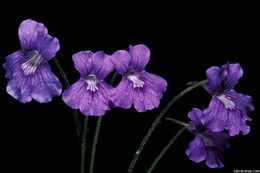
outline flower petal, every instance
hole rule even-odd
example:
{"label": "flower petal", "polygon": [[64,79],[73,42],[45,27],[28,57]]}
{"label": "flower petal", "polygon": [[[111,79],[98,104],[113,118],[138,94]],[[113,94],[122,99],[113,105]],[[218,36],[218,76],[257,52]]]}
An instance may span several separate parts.
{"label": "flower petal", "polygon": [[98,90],[94,92],[88,91],[90,90],[85,90],[85,91],[80,99],[79,108],[82,113],[87,116],[101,116],[105,114],[106,110],[109,110],[110,108],[109,104],[112,87],[104,82],[98,82]]}
{"label": "flower petal", "polygon": [[225,129],[226,124],[228,115],[228,111],[225,106],[217,97],[213,97],[207,109],[204,110],[203,113],[201,120],[202,123],[210,129],[215,132],[222,131]]}
{"label": "flower petal", "polygon": [[73,55],[72,58],[73,59],[75,68],[78,70],[81,76],[81,77],[85,77],[93,70],[92,59],[93,52],[89,51],[83,51],[79,52]]}
{"label": "flower petal", "polygon": [[206,165],[211,168],[220,168],[224,167],[224,165],[221,160],[221,156],[219,152],[220,151],[218,151],[213,147],[207,147],[207,154],[206,161]]}
{"label": "flower petal", "polygon": [[38,68],[35,74],[36,75],[33,75],[31,80],[32,86],[32,98],[39,102],[40,103],[45,103],[51,101],[52,97],[54,96],[58,96],[61,94],[62,90],[62,85],[57,77],[52,73],[49,65],[47,64],[46,64],[39,67]]}
{"label": "flower petal", "polygon": [[129,109],[132,106],[133,102],[133,97],[134,89],[131,81],[130,81],[124,77],[123,77],[121,81],[117,86],[117,87],[113,89],[111,97],[112,102],[116,105],[116,106],[121,107],[125,109]]}
{"label": "flower petal", "polygon": [[111,56],[111,60],[115,67],[116,71],[122,75],[123,75],[129,71],[133,69],[130,68],[130,66],[132,62],[132,58],[128,52],[124,50],[119,50],[117,51]]}
{"label": "flower petal", "polygon": [[22,49],[25,51],[32,50],[37,50],[41,55],[41,56],[47,60],[49,60],[55,56],[57,51],[59,50],[60,46],[58,39],[49,35],[48,34],[47,28],[41,23],[39,23],[30,19],[23,21],[20,25],[18,33]]}
{"label": "flower petal", "polygon": [[134,88],[134,93],[133,97],[134,105],[135,109],[139,112],[143,112],[147,110],[150,110],[154,108],[159,106],[160,102],[160,98],[161,99],[163,95],[162,93],[166,90],[167,84],[167,83],[164,79],[159,76],[152,74],[146,73],[148,72],[143,72],[140,77],[141,80],[145,83],[143,87],[137,88],[139,87]]}
{"label": "flower petal", "polygon": [[93,69],[94,73],[100,81],[101,80],[102,80],[113,70],[114,66],[111,61],[111,57],[107,55],[102,51],[97,51],[99,52],[94,53],[92,58],[93,64]]}
{"label": "flower petal", "polygon": [[56,54],[60,48],[60,44],[58,39],[49,35],[44,35],[46,36],[39,37],[35,43],[36,49],[44,59],[49,60],[53,58]]}
{"label": "flower petal", "polygon": [[222,66],[222,68],[226,70],[228,73],[227,79],[225,83],[225,90],[228,91],[234,88],[234,87],[238,82],[238,80],[242,77],[243,73],[243,71],[240,65],[241,64],[235,63],[237,64],[230,64],[228,63]]}
{"label": "flower petal", "polygon": [[228,74],[226,70],[225,69],[214,66],[213,66],[206,71],[208,82],[206,86],[207,91],[212,95],[224,92],[225,88],[224,87],[224,82]]}
{"label": "flower petal", "polygon": [[195,127],[198,127],[202,125],[201,120],[202,112],[201,110],[197,108],[193,108],[188,114],[188,116],[192,121],[194,123]]}
{"label": "flower petal", "polygon": [[58,95],[60,95],[62,90],[62,86],[57,77],[52,73],[48,64],[39,67],[38,68],[35,74],[33,75],[26,76],[21,69],[14,69],[16,70],[12,77],[8,83],[7,88],[7,92],[12,96],[18,100],[23,103],[28,102],[32,100],[32,98],[39,102],[40,103],[45,103],[51,101],[52,97]]}
{"label": "flower petal", "polygon": [[205,160],[206,156],[206,149],[202,139],[200,137],[196,136],[194,140],[191,142],[186,150],[186,154],[189,158],[191,160],[197,163],[202,161]]}
{"label": "flower petal", "polygon": [[11,79],[13,74],[13,71],[18,68],[21,68],[21,64],[23,63],[24,59],[24,55],[22,51],[17,51],[11,54],[6,57],[6,61],[3,65],[3,66],[6,70],[6,74],[5,77]]}
{"label": "flower petal", "polygon": [[41,23],[39,23],[33,20],[29,19],[25,20],[20,24],[19,30],[18,32],[21,45],[21,46],[24,50],[28,50],[35,49],[35,44],[38,40],[39,37],[42,37],[48,33],[47,28]]}
{"label": "flower petal", "polygon": [[62,98],[65,103],[69,106],[74,109],[78,109],[79,107],[80,101],[84,92],[86,91],[87,85],[85,81],[81,78],[79,80],[70,86],[66,89],[64,91],[62,95]]}
{"label": "flower petal", "polygon": [[148,62],[150,58],[150,51],[147,46],[146,46],[143,44],[138,44],[140,45],[132,46],[130,44],[129,51],[130,56],[131,54],[132,60],[132,65],[137,72],[141,72],[144,71],[145,67]]}

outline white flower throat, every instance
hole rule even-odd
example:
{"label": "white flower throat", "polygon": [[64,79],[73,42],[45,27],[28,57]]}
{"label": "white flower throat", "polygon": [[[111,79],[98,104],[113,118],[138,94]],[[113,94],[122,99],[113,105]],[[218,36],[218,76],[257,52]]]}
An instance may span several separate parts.
{"label": "white flower throat", "polygon": [[97,80],[95,75],[88,75],[85,80],[88,85],[87,88],[87,90],[89,90],[93,92],[95,92],[97,89],[98,91]]}
{"label": "white flower throat", "polygon": [[38,51],[34,50],[31,51],[24,54],[25,58],[25,62],[21,65],[21,69],[22,69],[25,75],[27,75],[34,74],[37,69],[38,66],[42,63],[44,59],[43,58],[39,53]]}
{"label": "white flower throat", "polygon": [[222,101],[222,102],[225,106],[227,109],[234,109],[235,108],[235,104],[231,99],[231,98],[223,94],[219,96],[216,97],[221,101]]}
{"label": "white flower throat", "polygon": [[126,73],[127,80],[128,78],[131,82],[132,80],[133,86],[134,88],[138,87],[136,88],[142,88],[144,85],[145,84],[144,81],[142,81],[139,77],[139,76],[136,72],[133,71]]}

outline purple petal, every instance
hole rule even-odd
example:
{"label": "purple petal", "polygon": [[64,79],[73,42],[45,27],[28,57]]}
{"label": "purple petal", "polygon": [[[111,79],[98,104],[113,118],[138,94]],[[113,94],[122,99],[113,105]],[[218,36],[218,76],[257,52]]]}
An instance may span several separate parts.
{"label": "purple petal", "polygon": [[221,156],[218,150],[217,152],[214,148],[215,147],[207,147],[206,165],[211,168],[222,168],[224,165],[221,160]]}
{"label": "purple petal", "polygon": [[103,79],[113,70],[114,66],[111,61],[111,57],[107,55],[102,51],[101,51],[94,53],[92,59],[93,63],[93,67],[94,73],[100,81],[101,80]]}
{"label": "purple petal", "polygon": [[10,95],[19,100],[19,101],[24,103],[32,100],[32,98],[39,102],[39,103],[43,103],[50,102],[53,96],[57,96],[61,94],[62,88],[62,86],[57,77],[52,73],[48,64],[46,64],[39,67],[38,68],[36,72],[32,75],[26,76],[21,69],[15,69],[13,76],[8,83],[7,87],[7,91]]}
{"label": "purple petal", "polygon": [[144,44],[140,44],[135,46],[130,46],[129,49],[129,54],[131,55],[132,59],[132,65],[137,72],[141,72],[144,71],[145,67],[148,62],[150,58],[150,51],[147,46],[144,45]]}
{"label": "purple petal", "polygon": [[234,88],[234,87],[238,82],[238,81],[242,76],[243,75],[243,71],[240,65],[241,64],[235,63],[237,64],[230,64],[228,63],[222,66],[222,68],[226,70],[228,73],[227,80],[225,84],[225,90],[228,91]]}
{"label": "purple petal", "polygon": [[80,72],[81,76],[81,77],[85,77],[91,72],[93,68],[92,61],[92,57],[93,53],[90,51],[81,51],[83,52],[79,52],[73,55],[72,58],[73,59],[75,68]]}
{"label": "purple petal", "polygon": [[125,109],[129,109],[132,105],[133,103],[133,99],[134,89],[131,81],[130,81],[124,77],[123,77],[121,81],[116,88],[114,88],[111,96],[111,100],[116,106],[121,107]]}
{"label": "purple petal", "polygon": [[149,72],[145,72],[141,73],[141,77],[140,75],[141,80],[145,81],[145,85],[148,86],[148,87],[153,89],[157,94],[159,99],[161,99],[163,95],[163,92],[165,92],[167,87],[167,83],[166,80],[165,80],[161,77],[157,75],[148,73]]}
{"label": "purple petal", "polygon": [[189,159],[197,163],[202,161],[205,160],[206,156],[206,149],[202,139],[200,137],[196,136],[194,140],[190,143],[186,151],[186,155],[190,158]]}
{"label": "purple petal", "polygon": [[111,57],[111,60],[115,67],[116,71],[122,75],[123,75],[129,71],[132,70],[130,67],[132,60],[132,58],[128,52],[124,50],[120,50],[116,51]]}
{"label": "purple petal", "polygon": [[6,70],[6,74],[5,77],[11,79],[12,75],[13,75],[13,71],[17,68],[21,68],[21,65],[24,60],[24,55],[22,51],[17,51],[11,54],[6,57],[6,61],[3,65],[3,66]]}
{"label": "purple petal", "polygon": [[80,101],[84,93],[85,91],[86,93],[87,84],[81,77],[79,80],[70,86],[66,89],[64,91],[62,95],[62,98],[65,103],[69,106],[74,109],[78,109],[79,107]]}
{"label": "purple petal", "polygon": [[231,99],[234,103],[237,110],[238,109],[241,113],[242,117],[244,120],[249,120],[250,122],[251,118],[247,115],[250,111],[251,113],[254,109],[254,108],[252,104],[252,97],[250,96],[241,94],[236,92],[237,91],[232,90],[230,91],[225,93],[225,95]]}
{"label": "purple petal", "polygon": [[197,127],[201,125],[201,121],[202,111],[200,109],[194,108],[188,113],[188,116],[192,121],[194,123],[195,127]]}
{"label": "purple petal", "polygon": [[211,95],[213,95],[217,93],[221,93],[224,92],[225,88],[224,87],[223,82],[226,78],[228,74],[226,70],[225,69],[214,66],[213,66],[206,71],[208,82],[206,86],[206,88]]}
{"label": "purple petal", "polygon": [[208,107],[208,108],[203,111],[203,115],[201,119],[201,122],[210,129],[215,132],[222,131],[224,130],[226,125],[228,113],[228,111],[225,106],[217,97],[213,97]]}
{"label": "purple petal", "polygon": [[241,118],[241,112],[237,109],[233,110],[229,110],[228,113],[228,117],[226,125],[226,129],[229,130],[229,135],[231,136],[235,136],[233,135],[239,134],[240,131],[242,131],[243,135],[245,135],[249,133],[250,129],[250,127],[248,126],[246,126],[246,121]]}
{"label": "purple petal", "polygon": [[41,55],[41,56],[47,60],[49,60],[53,58],[56,54],[60,48],[59,40],[55,37],[53,37],[49,35],[44,35],[46,36],[39,37],[37,41],[35,43],[36,49]]}
{"label": "purple petal", "polygon": [[46,27],[41,23],[39,23],[33,20],[29,19],[25,20],[20,24],[19,30],[18,32],[21,45],[22,48],[26,50],[36,49],[35,45],[38,40],[39,37],[43,37],[43,36],[47,35],[48,32]]}
{"label": "purple petal", "polygon": [[98,88],[99,89],[94,92],[87,90],[87,84],[82,78],[68,88],[63,92],[63,101],[69,106],[74,109],[80,109],[80,110],[84,115],[89,116],[100,116],[105,114],[106,110],[110,110],[109,104],[112,87],[106,83],[104,82],[99,82],[98,84]]}
{"label": "purple petal", "polygon": [[167,83],[164,79],[159,76],[152,74],[146,73],[148,72],[143,72],[140,77],[141,80],[145,83],[143,87],[137,88],[139,87],[134,88],[134,92],[133,99],[135,109],[139,112],[143,112],[147,110],[150,110],[154,108],[159,106],[160,102],[161,97],[162,99],[163,93],[166,89],[167,85]]}
{"label": "purple petal", "polygon": [[48,34],[47,28],[41,23],[39,23],[30,19],[23,21],[20,26],[18,32],[21,45],[22,49],[26,51],[29,50],[37,50],[41,55],[41,56],[47,60],[49,60],[55,56],[57,51],[59,50],[60,46],[58,39],[49,35]]}
{"label": "purple petal", "polygon": [[80,99],[79,108],[82,113],[87,116],[101,116],[105,114],[106,110],[108,110],[110,109],[109,104],[112,87],[104,82],[100,82],[98,83],[98,87],[99,89],[97,91],[93,92],[90,91],[85,89],[85,91]]}

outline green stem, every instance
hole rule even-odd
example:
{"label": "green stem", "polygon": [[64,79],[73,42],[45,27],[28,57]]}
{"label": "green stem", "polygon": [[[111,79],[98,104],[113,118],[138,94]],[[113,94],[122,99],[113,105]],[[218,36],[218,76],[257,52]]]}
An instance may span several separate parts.
{"label": "green stem", "polygon": [[[100,118],[99,116],[96,127],[95,134],[92,146],[92,151],[91,156],[90,167],[89,172],[92,173],[93,171],[94,165],[95,155],[96,147],[99,135],[99,134],[101,123],[103,116],[101,116]],[[115,80],[118,75],[118,74],[119,73],[115,72],[111,80],[110,81],[111,86],[115,81]]]}
{"label": "green stem", "polygon": [[95,156],[96,146],[99,134],[101,123],[102,119],[102,115],[100,118],[99,116],[96,127],[95,134],[92,146],[92,150],[91,157],[90,166],[89,173],[93,173],[94,163]]}
{"label": "green stem", "polygon": [[[73,109],[72,112],[72,113],[74,117],[74,122],[76,127],[77,133],[78,138],[81,139],[82,134],[81,136],[82,131],[81,124],[79,117],[78,111]],[[65,88],[67,88],[69,86],[69,82],[67,77],[57,58],[55,56],[53,59],[57,68],[58,68],[59,72],[61,75],[65,84]]]}
{"label": "green stem", "polygon": [[82,173],[86,172],[84,171],[85,169],[84,170],[85,166],[85,160],[86,142],[87,126],[88,120],[88,116],[85,116],[84,119],[84,125],[82,137],[81,142],[81,173]]}
{"label": "green stem", "polygon": [[170,141],[163,149],[154,161],[148,170],[147,173],[151,173],[153,169],[165,153],[174,142],[181,134],[185,131],[186,127],[183,127],[182,129],[178,131],[175,135]]}
{"label": "green stem", "polygon": [[154,130],[157,126],[161,119],[172,105],[180,98],[190,91],[200,86],[204,85],[208,82],[207,80],[203,80],[187,88],[181,92],[170,101],[167,105],[161,112],[157,117],[151,126],[146,135],[143,139],[141,143],[132,160],[128,169],[128,173],[130,173],[132,172],[139,157],[141,153],[149,138],[153,132]]}

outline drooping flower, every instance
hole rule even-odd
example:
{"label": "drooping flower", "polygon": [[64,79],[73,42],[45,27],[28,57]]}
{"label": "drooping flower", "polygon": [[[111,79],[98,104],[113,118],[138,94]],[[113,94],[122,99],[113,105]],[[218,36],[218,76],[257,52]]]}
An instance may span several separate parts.
{"label": "drooping flower", "polygon": [[204,110],[204,115],[201,121],[214,131],[221,131],[225,129],[229,130],[229,135],[232,136],[239,134],[240,130],[245,135],[249,133],[250,127],[246,125],[246,120],[251,121],[247,114],[255,109],[252,104],[252,99],[250,96],[241,94],[233,90],[234,86],[238,83],[239,78],[241,78],[243,74],[243,70],[239,64],[231,64],[227,63],[220,68],[215,66],[212,67],[207,70],[207,74],[208,82],[205,88],[212,95],[212,99],[210,103],[208,108]]}
{"label": "drooping flower", "polygon": [[201,117],[203,116],[203,112],[200,110],[196,108],[193,109],[193,110],[189,112],[188,116],[192,121],[194,125],[189,127],[188,128],[189,131],[195,135],[195,139],[190,143],[186,151],[186,155],[190,158],[189,159],[197,163],[205,160],[206,165],[211,168],[222,168],[224,165],[222,161],[222,157],[221,152],[224,152],[228,147],[229,149],[229,137],[226,133],[220,132],[214,132],[203,125],[201,121]]}
{"label": "drooping flower", "polygon": [[80,73],[81,77],[77,82],[73,84],[64,91],[62,97],[64,102],[69,106],[74,109],[79,109],[84,115],[89,116],[93,115],[96,116],[101,116],[105,114],[106,110],[109,110],[109,105],[110,97],[112,89],[112,86],[108,85],[103,79],[112,71],[114,67],[110,60],[110,56],[106,55],[105,53],[101,51],[94,53],[90,51],[83,51],[73,55],[73,59],[75,67]]}
{"label": "drooping flower", "polygon": [[163,95],[162,93],[166,90],[167,82],[161,77],[154,74],[151,74],[145,71],[145,67],[148,62],[150,58],[150,52],[148,48],[142,44],[134,46],[130,46],[129,51],[121,50],[116,51],[112,56],[112,61],[115,66],[117,72],[122,75],[122,80],[114,90],[111,99],[116,106],[121,107],[126,109],[130,108],[133,104],[135,108],[138,112],[143,112],[147,110],[150,110],[154,108],[159,106],[160,100]]}
{"label": "drooping flower", "polygon": [[18,33],[22,50],[19,50],[11,54],[6,57],[6,62],[2,65],[6,69],[6,73],[5,77],[10,79],[7,86],[7,92],[12,96],[18,100],[23,103],[28,102],[34,99],[38,102],[45,103],[51,101],[52,97],[60,95],[62,90],[62,86],[57,77],[52,72],[48,63],[48,61],[54,57],[59,49],[60,45],[58,39],[49,35],[46,27],[41,23],[29,19],[24,21],[20,25]]}

